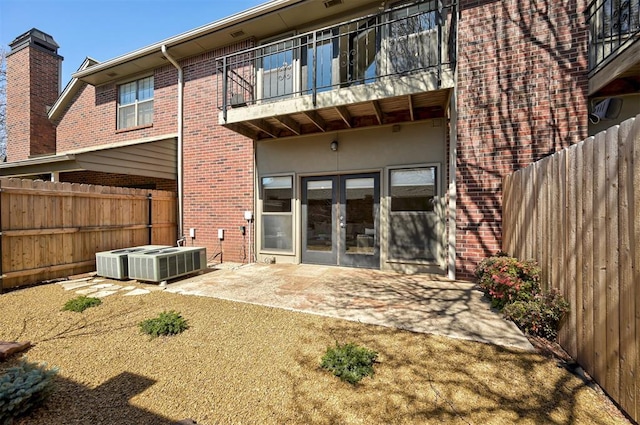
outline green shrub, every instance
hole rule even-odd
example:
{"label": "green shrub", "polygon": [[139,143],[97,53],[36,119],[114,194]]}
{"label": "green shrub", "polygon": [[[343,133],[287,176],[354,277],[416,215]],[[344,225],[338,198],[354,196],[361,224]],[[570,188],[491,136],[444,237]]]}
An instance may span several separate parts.
{"label": "green shrub", "polygon": [[504,317],[513,321],[525,332],[531,335],[540,336],[550,340],[556,339],[559,326],[562,320],[569,311],[569,304],[560,293],[555,288],[547,293],[538,294],[532,299],[528,301],[517,301],[504,307],[503,311]]}
{"label": "green shrub", "polygon": [[372,376],[374,373],[373,365],[379,353],[363,347],[360,347],[353,343],[349,343],[342,345],[336,343],[336,346],[328,348],[325,354],[322,358],[321,367],[328,370],[341,379],[354,385],[366,376]]}
{"label": "green shrub", "polygon": [[100,305],[103,302],[98,298],[82,296],[79,296],[66,302],[62,310],[78,312],[82,312],[88,308]]}
{"label": "green shrub", "polygon": [[475,272],[480,288],[488,295],[491,300],[492,307],[502,310],[504,306],[516,301],[528,301],[532,299],[540,292],[540,269],[535,261],[521,261],[512,257],[504,256],[504,252],[498,255],[487,258],[480,263]]}
{"label": "green shrub", "polygon": [[189,327],[186,320],[178,313],[174,311],[161,312],[157,318],[149,319],[145,320],[139,324],[142,332],[153,337],[173,335],[181,333]]}
{"label": "green shrub", "polygon": [[57,373],[57,369],[46,369],[45,365],[22,361],[18,366],[10,368],[0,377],[0,424],[5,425],[11,424],[14,418],[27,413],[32,409],[40,405],[51,392],[53,388],[52,379]]}

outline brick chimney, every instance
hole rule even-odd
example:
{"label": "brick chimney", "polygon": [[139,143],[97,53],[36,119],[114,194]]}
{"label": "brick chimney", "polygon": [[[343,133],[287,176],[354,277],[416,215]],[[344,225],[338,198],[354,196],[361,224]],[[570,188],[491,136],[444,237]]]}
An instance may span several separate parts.
{"label": "brick chimney", "polygon": [[7,84],[6,88],[7,100],[6,118],[7,128],[7,161],[17,161],[44,154],[53,154],[56,150],[56,128],[49,120],[47,114],[49,109],[55,102],[59,95],[62,57],[57,54],[58,45],[51,36],[34,28],[21,35],[9,44],[10,50],[6,57]]}

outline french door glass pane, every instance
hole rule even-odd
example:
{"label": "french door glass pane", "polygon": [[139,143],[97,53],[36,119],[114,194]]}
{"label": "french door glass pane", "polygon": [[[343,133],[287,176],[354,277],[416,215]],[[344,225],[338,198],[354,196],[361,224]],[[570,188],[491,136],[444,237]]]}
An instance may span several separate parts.
{"label": "french door glass pane", "polygon": [[[328,38],[327,40],[319,41],[316,47],[316,87],[318,91],[325,91],[331,89],[332,83],[332,76],[333,58],[334,54],[333,49],[334,40]],[[308,88],[310,91],[313,87],[313,48],[308,50],[308,77]],[[328,36],[332,35],[329,31]]]}
{"label": "french door glass pane", "polygon": [[333,244],[333,227],[332,218],[333,196],[333,189],[331,180],[321,181],[307,181],[307,244],[306,249],[316,251],[331,251]]}
{"label": "french door glass pane", "polygon": [[291,95],[293,92],[293,78],[294,74],[293,65],[293,50],[284,50],[265,55],[262,60],[263,76],[263,86],[262,99],[269,99]]}
{"label": "french door glass pane", "polygon": [[345,252],[348,254],[374,254],[375,242],[374,192],[374,178],[352,178],[345,181],[345,208],[346,218],[345,227],[346,231],[345,238]]}

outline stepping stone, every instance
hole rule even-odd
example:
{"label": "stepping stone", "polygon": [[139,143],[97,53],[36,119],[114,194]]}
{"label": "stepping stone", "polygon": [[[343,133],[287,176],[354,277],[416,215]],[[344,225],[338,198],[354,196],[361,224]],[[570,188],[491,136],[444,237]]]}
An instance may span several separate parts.
{"label": "stepping stone", "polygon": [[113,294],[117,293],[117,290],[102,290],[92,294],[91,296],[97,298],[103,298]]}
{"label": "stepping stone", "polygon": [[92,294],[98,291],[98,290],[92,287],[90,288],[84,289],[76,291],[77,294],[83,295],[87,295]]}
{"label": "stepping stone", "polygon": [[82,281],[84,282],[76,282],[68,283],[70,282],[61,283],[62,287],[67,291],[76,289],[89,286],[93,284],[92,283],[87,281]]}
{"label": "stepping stone", "polygon": [[105,284],[92,285],[92,287],[98,289],[113,288],[115,287],[120,288],[120,286],[118,285],[107,283]]}
{"label": "stepping stone", "polygon": [[135,289],[123,295],[126,296],[132,296],[148,294],[150,293],[150,291],[145,289]]}
{"label": "stepping stone", "polygon": [[31,344],[29,341],[25,342],[8,342],[0,341],[0,360],[3,360],[7,358],[11,355],[25,350],[31,346]]}
{"label": "stepping stone", "polygon": [[91,282],[96,283],[103,282],[106,280],[102,279],[95,279]]}
{"label": "stepping stone", "polygon": [[120,289],[122,291],[130,291],[136,289],[136,287],[134,286],[126,286]]}

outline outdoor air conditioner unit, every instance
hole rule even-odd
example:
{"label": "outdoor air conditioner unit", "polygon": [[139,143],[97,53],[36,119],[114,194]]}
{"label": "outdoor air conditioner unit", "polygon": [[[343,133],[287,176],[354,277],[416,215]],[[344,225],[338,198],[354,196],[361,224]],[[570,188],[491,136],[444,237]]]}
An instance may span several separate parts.
{"label": "outdoor air conditioner unit", "polygon": [[206,248],[202,247],[172,247],[131,254],[128,258],[129,277],[143,281],[160,282],[196,272],[206,268]]}
{"label": "outdoor air conditioner unit", "polygon": [[128,255],[132,253],[148,251],[149,250],[164,248],[169,248],[169,246],[163,245],[147,245],[135,247],[101,252],[96,253],[96,268],[98,277],[99,276],[116,279],[123,280],[128,278]]}

